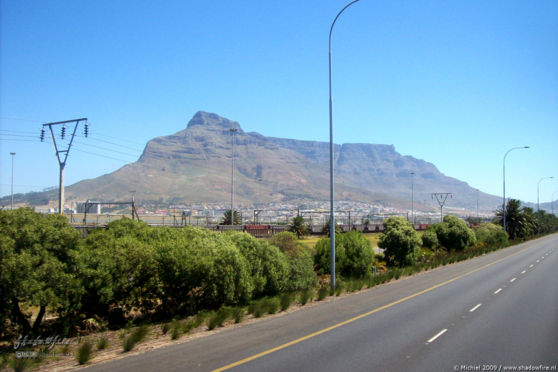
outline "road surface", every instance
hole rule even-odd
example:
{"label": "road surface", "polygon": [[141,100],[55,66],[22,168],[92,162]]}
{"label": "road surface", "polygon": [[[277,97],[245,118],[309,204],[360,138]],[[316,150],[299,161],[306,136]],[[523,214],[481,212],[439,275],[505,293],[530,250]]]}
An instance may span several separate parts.
{"label": "road surface", "polygon": [[141,354],[89,367],[87,371],[207,371],[216,370],[249,371],[467,371],[473,370],[496,371],[511,367],[535,370],[546,367],[555,371],[558,360],[558,235],[554,234],[470,260],[447,266],[287,314],[273,317]]}

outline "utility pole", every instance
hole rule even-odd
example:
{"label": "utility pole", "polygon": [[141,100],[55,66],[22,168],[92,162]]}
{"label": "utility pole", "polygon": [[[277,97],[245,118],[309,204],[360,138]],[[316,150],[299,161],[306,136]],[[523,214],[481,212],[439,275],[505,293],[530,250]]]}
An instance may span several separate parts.
{"label": "utility pole", "polygon": [[452,193],[432,193],[431,196],[433,199],[435,198],[440,206],[440,214],[441,218],[440,222],[443,222],[443,207],[448,197],[448,195],[451,199],[453,197]]}
{"label": "utility pole", "polygon": [[236,128],[230,128],[230,130],[232,137],[232,153],[231,174],[231,226],[234,225],[234,159],[235,155],[234,150],[234,145],[235,133],[239,130]]}
{"label": "utility pole", "polygon": [[13,210],[14,199],[13,188],[13,184],[14,176],[13,178],[14,164],[14,158],[16,154],[15,152],[10,152],[12,162],[11,160],[11,210]]}
{"label": "utility pole", "polygon": [[[40,137],[42,143],[44,141],[45,127],[49,128],[60,169],[59,178],[59,214],[63,215],[64,207],[64,170],[69,153],[78,127],[80,122],[84,121],[84,134],[86,138],[88,135],[88,127],[87,118],[83,118],[79,119],[76,119],[43,124]],[[66,133],[66,124],[70,124],[73,123],[74,127],[69,144],[65,149],[59,149],[53,130],[53,126],[62,125],[61,134],[60,138],[64,141]]]}
{"label": "utility pole", "polygon": [[414,174],[415,174],[414,172],[410,172],[411,178],[411,183],[412,201],[412,220],[413,228],[415,224],[414,213]]}

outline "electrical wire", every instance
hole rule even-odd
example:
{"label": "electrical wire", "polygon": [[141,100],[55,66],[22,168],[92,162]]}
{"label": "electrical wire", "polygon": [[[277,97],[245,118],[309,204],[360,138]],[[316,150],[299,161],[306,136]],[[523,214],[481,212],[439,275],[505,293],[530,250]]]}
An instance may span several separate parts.
{"label": "electrical wire", "polygon": [[80,144],[81,145],[103,150],[108,151],[114,152],[119,154],[124,155],[135,157],[139,155],[137,154],[132,154],[111,149],[104,147],[93,145],[78,141],[75,141],[76,144]]}

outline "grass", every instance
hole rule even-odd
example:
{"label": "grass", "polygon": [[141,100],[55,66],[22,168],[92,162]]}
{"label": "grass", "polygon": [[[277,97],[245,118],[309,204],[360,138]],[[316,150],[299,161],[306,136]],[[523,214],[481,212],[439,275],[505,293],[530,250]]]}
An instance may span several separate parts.
{"label": "grass", "polygon": [[235,323],[240,323],[243,321],[245,314],[245,309],[242,307],[234,307],[232,311],[231,316],[234,320]]}
{"label": "grass", "polygon": [[97,350],[101,350],[105,349],[108,345],[108,339],[105,337],[100,337],[102,338],[98,339],[96,344]]}
{"label": "grass", "polygon": [[145,339],[149,332],[149,327],[146,325],[141,325],[134,330],[133,333],[128,336],[124,338],[123,345],[123,350],[124,352],[128,352],[132,350],[136,344],[140,342]]}
{"label": "grass", "polygon": [[227,306],[222,306],[218,311],[214,313],[209,317],[207,325],[209,330],[213,330],[217,327],[222,327],[225,321],[230,318],[233,309]]}
{"label": "grass", "polygon": [[293,299],[293,295],[289,293],[285,293],[280,296],[280,307],[281,311],[285,311],[291,306]]}
{"label": "grass", "polygon": [[90,342],[86,342],[80,346],[78,350],[77,355],[76,357],[79,364],[82,365],[86,363],[90,360],[92,352],[92,345]]}
{"label": "grass", "polygon": [[312,297],[313,295],[313,290],[311,289],[307,289],[302,291],[299,297],[299,300],[300,304],[304,306]]}
{"label": "grass", "polygon": [[[327,236],[323,235],[320,235],[322,236],[308,236],[301,240],[301,242],[307,246],[308,248],[312,248],[316,245],[317,241]],[[379,237],[380,233],[375,232],[373,233],[365,233],[364,236],[370,241],[371,245],[373,248],[378,247],[378,245]]]}
{"label": "grass", "polygon": [[327,286],[323,286],[318,290],[317,301],[321,301],[326,298],[329,294],[330,292],[330,288]]}

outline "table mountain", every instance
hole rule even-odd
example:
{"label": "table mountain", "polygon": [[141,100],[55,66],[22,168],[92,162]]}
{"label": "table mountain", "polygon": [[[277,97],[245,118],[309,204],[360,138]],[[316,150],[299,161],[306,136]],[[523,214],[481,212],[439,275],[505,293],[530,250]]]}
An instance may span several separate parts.
{"label": "table mountain", "polygon": [[[139,160],[129,164],[114,172],[94,179],[84,180],[66,188],[67,200],[122,200],[130,198],[129,190],[136,190],[136,201],[158,201],[166,203],[226,202],[230,201],[231,175],[231,128],[235,128],[235,200],[244,205],[266,202],[290,202],[316,200],[329,200],[329,143],[269,137],[253,132],[244,132],[238,123],[211,113],[199,111],[192,118],[185,129],[171,135],[154,138],[148,142]],[[472,209],[476,208],[477,192],[464,182],[444,175],[431,163],[409,156],[403,156],[396,151],[393,145],[369,144],[344,144],[335,146],[336,199],[369,202],[379,201],[396,206],[410,206],[411,192],[410,172],[414,172],[414,200],[417,205],[426,200],[428,205],[433,205],[430,194],[434,192],[452,192],[455,198],[447,205]],[[501,202],[496,196],[479,193],[480,206],[492,210]]]}

